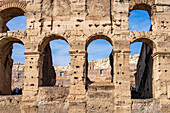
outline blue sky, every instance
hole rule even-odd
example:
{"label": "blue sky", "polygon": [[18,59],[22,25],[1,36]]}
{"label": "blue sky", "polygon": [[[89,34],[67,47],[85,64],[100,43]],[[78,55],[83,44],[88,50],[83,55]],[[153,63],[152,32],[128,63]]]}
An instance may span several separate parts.
{"label": "blue sky", "polygon": [[[50,44],[52,50],[53,64],[56,66],[61,66],[68,65],[70,62],[70,56],[68,50],[69,52],[70,48],[69,44],[62,40],[53,40],[55,41],[51,41]],[[106,58],[109,58],[109,56],[112,50],[112,48],[111,44],[107,41],[103,39],[99,39],[90,43],[87,50],[88,54],[88,59],[89,61],[94,60]],[[130,16],[129,17],[129,30],[140,31],[149,31],[151,23],[150,20],[150,18],[147,12],[146,11],[136,10],[134,11],[132,11]],[[21,17],[16,17],[11,20],[7,23],[8,28],[12,31],[13,30],[26,30],[26,18],[23,16],[19,16]],[[24,53],[25,49],[23,45],[15,43],[13,49],[12,60],[13,58],[14,62],[24,62],[25,60]],[[131,52],[130,55],[139,54],[142,44],[141,42],[138,42],[131,44],[130,48]]]}

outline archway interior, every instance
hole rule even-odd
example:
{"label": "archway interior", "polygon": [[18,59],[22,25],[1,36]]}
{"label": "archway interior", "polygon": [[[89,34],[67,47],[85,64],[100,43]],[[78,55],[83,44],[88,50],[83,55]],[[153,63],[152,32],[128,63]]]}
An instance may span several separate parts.
{"label": "archway interior", "polygon": [[[25,56],[24,54],[25,48],[23,44],[20,40],[12,38],[10,38],[1,43],[4,44],[2,52],[3,56],[3,59],[1,63],[3,64],[2,67],[3,71],[1,74],[1,76],[6,76],[1,78],[3,80],[1,90],[2,90],[1,94],[9,95],[10,94],[14,95],[21,94],[22,94],[22,90],[24,87],[24,68]],[[26,20],[25,16],[21,16],[17,16],[18,14],[15,14],[12,16],[11,17],[12,13],[10,13],[9,16],[10,17],[6,16],[6,19],[3,21],[7,24],[4,26],[7,26],[7,30],[13,31],[14,30],[26,30]],[[1,13],[5,13],[3,10]],[[20,15],[24,14],[23,13],[22,11],[22,14],[19,14]],[[13,16],[15,18],[12,18]],[[11,9],[10,11],[12,11]],[[17,17],[15,17],[16,15]],[[15,13],[15,10],[14,11]],[[7,83],[4,83],[5,82]]]}
{"label": "archway interior", "polygon": [[[15,7],[11,7],[13,8],[7,8],[1,11],[0,14],[0,24],[1,22],[0,27],[0,32],[5,32],[9,30],[20,30],[19,26],[20,27],[21,25],[25,26],[24,29],[22,28],[21,30],[26,30],[26,20],[25,22],[26,18],[24,19],[17,19],[20,21],[13,21],[13,19],[16,20],[17,20],[16,17],[20,16],[18,17],[23,16],[24,18],[24,13],[25,13],[22,9]],[[11,24],[15,25],[9,29],[7,25],[9,22],[10,24],[8,25],[13,25]],[[24,23],[21,22],[25,21]],[[12,22],[10,22],[11,20],[12,20]],[[17,23],[19,24],[16,24]]]}
{"label": "archway interior", "polygon": [[69,44],[65,41],[60,39],[56,39],[56,40],[51,41],[48,43],[47,44],[43,51],[44,56],[43,59],[42,76],[42,81],[41,86],[48,86],[65,87],[69,87],[70,83],[70,76],[71,71],[70,62],[70,53],[69,55],[70,48]]}
{"label": "archway interior", "polygon": [[[131,84],[131,94],[132,98],[152,98],[152,78],[153,60],[151,54],[152,56],[153,50],[153,42],[150,41],[143,38],[142,38],[138,40],[137,40],[131,44],[130,49],[131,50],[130,57],[130,70],[131,76],[130,74]],[[148,9],[136,10],[131,11],[131,13],[129,17],[129,30],[136,31],[151,31],[151,24],[150,15],[151,13],[149,7],[146,8]],[[140,9],[140,7],[139,5],[134,8],[135,9]],[[143,6],[142,8],[144,8]]]}
{"label": "archway interior", "polygon": [[103,82],[104,83],[110,83],[112,81],[113,77],[113,58],[112,54],[113,46],[105,39],[96,39],[89,43],[89,44],[87,48],[88,57],[87,60],[87,64],[88,64],[86,68],[87,70],[87,85],[94,83],[95,84]]}
{"label": "archway interior", "polygon": [[[1,58],[1,64],[0,68],[1,68],[0,76],[1,84],[0,91],[2,95],[11,95],[9,94],[15,95],[22,94],[22,90],[24,87],[23,81],[24,67],[24,63],[21,63],[25,61],[24,53],[25,49],[21,49],[24,48],[24,45],[22,45],[23,43],[17,39],[13,39],[15,38],[11,39],[5,40],[7,39],[2,40],[1,50],[2,57]],[[18,48],[13,46],[14,45],[20,46]]]}

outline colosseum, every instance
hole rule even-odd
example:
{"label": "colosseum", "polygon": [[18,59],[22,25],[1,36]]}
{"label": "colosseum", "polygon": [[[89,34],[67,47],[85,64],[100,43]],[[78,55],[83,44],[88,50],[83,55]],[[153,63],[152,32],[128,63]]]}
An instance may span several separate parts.
{"label": "colosseum", "polygon": [[[9,113],[169,113],[170,111],[170,51],[170,4],[169,0],[0,0],[0,74],[0,113]],[[70,46],[70,52],[71,61],[69,65],[64,67],[54,67],[52,63],[51,50],[49,43],[56,39],[60,39],[66,41]],[[97,39],[105,39],[112,45],[113,49],[108,59],[93,61],[88,61],[88,54],[87,49],[90,43]],[[132,10],[146,10],[150,16],[152,26],[150,31],[129,31],[129,15]],[[25,64],[17,63],[13,65],[13,61],[11,57],[13,45],[13,43],[18,43],[24,45],[25,49]],[[15,17],[25,15],[27,21],[26,30],[10,31],[6,25],[7,22]],[[11,95],[11,88],[16,84],[17,77],[12,79],[12,73],[15,74],[14,68],[19,65],[22,67],[16,71],[18,77],[24,82],[19,85],[23,87],[23,95]],[[130,45],[136,42],[143,42],[140,56],[138,57],[139,61],[133,64],[133,58],[130,57]],[[132,75],[135,74],[135,83],[134,83]],[[135,87],[135,91],[131,91],[132,87]]]}

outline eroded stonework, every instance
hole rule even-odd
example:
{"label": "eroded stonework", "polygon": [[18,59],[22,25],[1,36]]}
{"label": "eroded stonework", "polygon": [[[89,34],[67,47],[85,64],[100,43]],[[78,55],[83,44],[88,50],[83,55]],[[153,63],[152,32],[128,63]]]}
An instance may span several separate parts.
{"label": "eroded stonework", "polygon": [[[0,69],[0,95],[9,95],[11,91],[12,75],[12,69],[13,61],[11,58],[13,43],[19,43],[25,45],[25,55],[26,59],[24,65],[24,88],[22,96],[18,97],[8,96],[0,96],[2,112],[11,112],[14,105],[17,106],[16,112],[27,113],[45,113],[49,112],[76,113],[106,112],[111,113],[120,113],[143,112],[143,108],[150,112],[147,105],[155,112],[169,113],[170,109],[170,69],[170,36],[169,32],[170,24],[170,4],[169,0],[0,0]],[[88,72],[87,46],[95,39],[106,39],[113,47],[113,51],[110,56],[110,59],[112,76],[108,78],[108,82],[93,82],[89,79]],[[55,39],[61,39],[66,41],[70,46],[70,52],[71,60],[70,64],[71,70],[70,75],[70,88],[62,89],[60,93],[57,88],[52,87],[55,83],[55,73],[50,54],[49,42]],[[135,101],[131,99],[130,82],[130,73],[129,56],[130,52],[129,47],[133,42],[142,42],[151,48],[152,52],[148,55],[144,54],[141,56],[148,56],[149,60],[145,60],[147,65],[141,63],[143,68],[148,66],[144,72],[151,72],[148,76],[142,75],[140,68],[136,69],[139,74],[140,82],[138,87],[141,89],[137,95],[139,101]],[[150,14],[152,25],[150,31],[129,31],[128,23],[129,12],[137,9],[145,10]],[[27,30],[23,31],[8,31],[6,24],[9,20],[17,16],[21,16],[25,15],[27,19]],[[146,91],[151,92],[149,98],[146,94]],[[9,107],[4,104],[4,102],[8,103]],[[148,102],[146,98],[152,99]],[[144,57],[138,59],[148,59]],[[136,111],[138,106],[140,111]],[[150,61],[152,62],[152,66],[150,65]],[[141,97],[145,100],[140,100]],[[159,107],[154,108],[154,105]]]}
{"label": "eroded stonework", "polygon": [[[110,79],[112,75],[111,70],[110,62],[109,58],[104,58],[106,59],[98,59],[97,61],[93,61],[93,60],[88,62],[88,76],[91,82],[110,82]],[[56,77],[56,82],[54,86],[61,87],[69,87],[70,85],[71,70],[71,66],[69,65],[65,66],[53,66],[55,71]],[[24,77],[23,72],[24,74],[24,63],[15,63],[13,64],[12,73],[12,88],[23,88],[24,80],[23,82]],[[130,56],[129,62],[130,64],[131,78],[130,82],[131,82],[130,86],[135,88],[135,75],[138,61],[139,57],[139,54],[137,54],[133,56]]]}

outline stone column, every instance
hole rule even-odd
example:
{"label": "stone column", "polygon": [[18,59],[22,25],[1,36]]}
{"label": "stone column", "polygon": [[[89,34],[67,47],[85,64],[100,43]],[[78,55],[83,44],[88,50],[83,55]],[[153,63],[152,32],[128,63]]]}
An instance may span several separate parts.
{"label": "stone column", "polygon": [[69,98],[69,113],[85,113],[85,105],[86,107],[85,98],[85,92],[86,94],[85,85],[85,72],[86,56],[86,52],[84,51],[80,51],[76,50],[78,51],[70,51],[71,58],[71,62],[72,72],[70,79],[70,94],[68,100]]}
{"label": "stone column", "polygon": [[154,63],[153,66],[153,98],[160,99],[161,111],[163,113],[167,113],[170,108],[169,104],[170,94],[170,69],[169,71],[170,63],[170,52],[157,52],[153,54]]}
{"label": "stone column", "polygon": [[3,94],[3,82],[4,78],[3,80],[4,74],[2,73],[4,73],[2,69],[3,69],[2,58],[2,54],[0,57],[0,69],[1,67],[0,74],[0,95]]}
{"label": "stone column", "polygon": [[4,23],[2,18],[0,16],[0,33],[4,32],[3,31],[3,27]]}
{"label": "stone column", "polygon": [[33,111],[35,113],[37,112],[37,108],[39,108],[35,106],[38,106],[33,102],[37,101],[38,90],[39,84],[39,79],[41,59],[41,53],[37,52],[25,52],[25,56],[26,58],[25,62],[24,77],[24,84],[23,97],[22,99],[23,103],[21,107],[22,111],[23,112],[25,113],[27,111]]}
{"label": "stone column", "polygon": [[129,49],[130,43],[126,41],[115,41],[114,59],[114,76],[115,94],[115,113],[130,113],[131,111],[131,101],[130,84],[130,74],[129,57],[129,53],[130,53]]}

